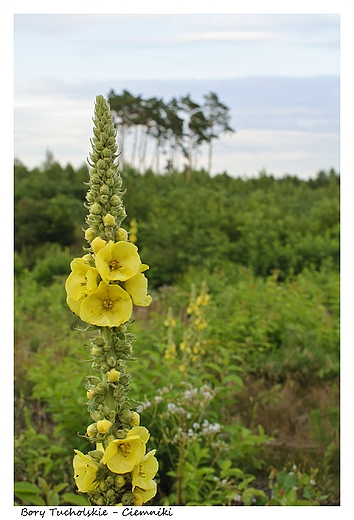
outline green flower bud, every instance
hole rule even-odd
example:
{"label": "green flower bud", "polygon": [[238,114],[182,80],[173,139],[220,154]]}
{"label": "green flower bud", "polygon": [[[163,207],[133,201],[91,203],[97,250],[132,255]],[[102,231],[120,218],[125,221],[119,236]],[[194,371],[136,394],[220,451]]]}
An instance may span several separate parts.
{"label": "green flower bud", "polygon": [[100,205],[96,202],[92,205],[91,209],[91,213],[95,215],[97,215],[101,214],[102,209]]}
{"label": "green flower bud", "polygon": [[107,384],[103,383],[99,383],[96,388],[96,393],[99,394],[103,394],[107,392],[108,388]]}
{"label": "green flower bud", "polygon": [[115,479],[110,475],[105,479],[105,483],[106,483],[108,487],[112,487],[114,485],[115,481]]}
{"label": "green flower bud", "polygon": [[110,367],[114,367],[116,364],[116,359],[112,356],[107,359],[107,365]]}
{"label": "green flower bud", "polygon": [[102,459],[103,455],[103,452],[98,450],[91,450],[93,451],[89,451],[88,453],[94,460],[98,462]]}
{"label": "green flower bud", "polygon": [[115,220],[114,216],[109,213],[107,213],[103,218],[103,222],[105,226],[114,226],[115,224]]}
{"label": "green flower bud", "polygon": [[97,357],[101,355],[102,353],[102,349],[98,347],[94,347],[90,349],[90,354],[95,357]]}
{"label": "green flower bud", "polygon": [[105,148],[102,152],[102,156],[104,156],[106,158],[110,158],[111,156],[111,150],[109,148]]}
{"label": "green flower bud", "polygon": [[109,168],[106,172],[106,178],[114,178],[115,174],[115,171],[111,168]]}
{"label": "green flower bud", "polygon": [[131,415],[132,415],[130,410],[125,410],[118,416],[121,418],[122,422],[130,422],[131,420]]}
{"label": "green flower bud", "polygon": [[109,489],[108,488],[107,484],[103,481],[101,481],[99,485],[99,487],[100,491],[105,492]]}
{"label": "green flower bud", "polygon": [[121,475],[117,475],[114,481],[114,486],[118,489],[119,489],[124,486],[125,482],[125,480]]}
{"label": "green flower bud", "polygon": [[103,159],[99,159],[97,162],[97,168],[100,170],[106,170],[106,163]]}
{"label": "green flower bud", "polygon": [[98,432],[97,428],[96,423],[90,424],[87,428],[86,432],[89,437],[96,437],[96,436]]}
{"label": "green flower bud", "polygon": [[92,184],[94,184],[98,185],[102,182],[101,181],[100,177],[96,174],[91,174],[90,176],[90,180]]}
{"label": "green flower bud", "polygon": [[134,505],[134,497],[132,493],[125,493],[122,497],[122,504],[125,505]]}
{"label": "green flower bud", "polygon": [[94,412],[90,412],[90,417],[91,415],[92,420],[96,422],[103,419],[104,417],[105,416],[101,413],[97,411],[92,411]]}
{"label": "green flower bud", "polygon": [[96,236],[96,234],[94,230],[91,227],[85,230],[85,239],[89,242],[91,242]]}
{"label": "green flower bud", "polygon": [[114,194],[110,199],[110,201],[111,205],[118,206],[121,202],[121,198],[116,194]]}
{"label": "green flower bud", "polygon": [[86,379],[90,385],[96,385],[100,383],[101,381],[101,379],[99,377],[90,375],[85,377],[87,378]]}
{"label": "green flower bud", "polygon": [[100,194],[103,195],[109,195],[110,191],[109,187],[105,184],[100,187]]}

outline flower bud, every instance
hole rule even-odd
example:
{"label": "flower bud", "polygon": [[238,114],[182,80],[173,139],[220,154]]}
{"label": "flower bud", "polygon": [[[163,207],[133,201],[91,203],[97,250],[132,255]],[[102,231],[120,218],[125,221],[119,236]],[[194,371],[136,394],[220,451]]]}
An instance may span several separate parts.
{"label": "flower bud", "polygon": [[103,414],[97,411],[93,411],[89,413],[91,414],[90,415],[92,419],[92,420],[96,421],[96,422],[103,419]]}
{"label": "flower bud", "polygon": [[133,411],[131,414],[131,424],[134,428],[134,426],[139,426],[140,422],[140,416],[137,412]]}
{"label": "flower bud", "polygon": [[98,432],[102,434],[106,434],[108,432],[112,425],[112,422],[105,419],[104,419],[97,422],[97,428]]}
{"label": "flower bud", "polygon": [[93,399],[93,398],[95,395],[95,391],[92,389],[91,389],[87,391],[86,394],[88,399]]}
{"label": "flower bud", "polygon": [[115,369],[111,369],[110,371],[106,373],[107,379],[108,381],[113,382],[118,382],[120,377],[120,372]]}
{"label": "flower bud", "polygon": [[96,423],[90,424],[87,428],[86,432],[89,437],[94,437],[96,436],[98,431],[97,428]]}
{"label": "flower bud", "polygon": [[109,357],[106,361],[108,366],[113,367],[116,365],[116,359],[113,356]]}
{"label": "flower bud", "polygon": [[97,168],[100,170],[105,170],[106,168],[106,164],[104,160],[100,159],[97,162]]}
{"label": "flower bud", "polygon": [[91,228],[86,229],[85,232],[85,239],[89,242],[91,242],[96,236],[96,234],[93,228],[89,227]]}
{"label": "flower bud", "polygon": [[115,218],[109,213],[107,213],[103,218],[103,222],[105,226],[114,226],[115,222]]}
{"label": "flower bud", "polygon": [[91,174],[90,176],[90,180],[92,184],[100,184],[100,177],[96,174]]}
{"label": "flower bud", "polygon": [[125,480],[121,475],[117,475],[114,481],[114,486],[119,489],[124,486],[125,482]]}
{"label": "flower bud", "polygon": [[104,383],[99,383],[96,388],[96,392],[99,394],[103,394],[106,393],[107,389],[108,389],[106,384]]}
{"label": "flower bud", "polygon": [[118,329],[119,332],[121,333],[125,333],[127,330],[128,329],[126,325],[120,325]]}
{"label": "flower bud", "polygon": [[94,347],[90,349],[90,353],[91,355],[96,357],[100,355],[102,353],[102,349],[98,347]]}
{"label": "flower bud", "polygon": [[118,228],[117,232],[116,233],[116,237],[117,241],[127,241],[128,239],[128,235],[127,231],[123,228]]}
{"label": "flower bud", "polygon": [[105,492],[109,489],[108,488],[107,484],[103,481],[101,481],[99,485],[99,490],[103,492]]}
{"label": "flower bud", "polygon": [[[123,505],[133,505],[135,504],[134,499],[134,497],[132,493],[125,493],[122,497],[122,501]],[[141,502],[141,506],[142,504],[144,502]]]}
{"label": "flower bud", "polygon": [[107,486],[111,487],[113,486],[115,482],[113,477],[109,475],[105,480],[105,482],[107,485]]}
{"label": "flower bud", "polygon": [[137,493],[133,493],[134,503],[135,506],[142,506],[143,504],[143,500],[141,496]]}
{"label": "flower bud", "polygon": [[115,173],[114,169],[110,168],[106,171],[106,177],[109,178],[113,178],[115,174]]}
{"label": "flower bud", "polygon": [[106,243],[102,238],[98,237],[97,237],[92,241],[91,246],[95,254],[97,254],[99,250],[105,246],[106,244]]}
{"label": "flower bud", "polygon": [[100,215],[101,213],[101,209],[102,209],[100,205],[96,202],[91,206],[90,212],[95,215]]}
{"label": "flower bud", "polygon": [[119,414],[120,419],[121,417],[122,422],[130,422],[131,420],[132,412],[129,410],[124,410],[123,412]]}
{"label": "flower bud", "polygon": [[119,400],[124,394],[124,390],[123,387],[120,386],[120,387],[114,389],[113,394],[115,399]]}
{"label": "flower bud", "polygon": [[108,195],[110,191],[109,187],[107,185],[103,184],[100,188],[100,193],[103,195]]}
{"label": "flower bud", "polygon": [[113,194],[111,198],[110,197],[110,201],[111,205],[117,206],[121,203],[121,199],[118,194]]}

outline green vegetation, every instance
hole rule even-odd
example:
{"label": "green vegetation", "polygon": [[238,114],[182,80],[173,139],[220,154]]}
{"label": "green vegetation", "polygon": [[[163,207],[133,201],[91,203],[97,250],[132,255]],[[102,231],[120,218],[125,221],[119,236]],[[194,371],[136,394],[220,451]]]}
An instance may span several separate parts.
{"label": "green vegetation", "polygon": [[[139,361],[129,367],[134,395],[140,395],[144,403],[136,403],[143,422],[151,433],[151,447],[159,450],[159,490],[153,505],[313,505],[338,503],[339,404],[339,176],[335,171],[320,172],[314,180],[305,181],[288,176],[278,180],[264,172],[254,179],[232,178],[225,173],[211,177],[204,171],[170,172],[160,176],[149,170],[143,175],[125,164],[122,173],[128,217],[123,223],[128,232],[131,220],[137,220],[137,246],[149,268],[147,275],[153,302],[149,308],[136,309],[136,320],[129,328],[138,336],[134,348]],[[77,331],[84,325],[66,306],[64,284],[72,257],[82,255],[87,168],[62,167],[48,154],[45,164],[30,171],[17,160],[15,164],[15,413],[15,500],[17,504],[82,504],[85,497],[75,494],[72,466],[73,448],[88,451],[87,441],[77,436],[86,424],[87,410],[76,403],[85,399],[85,377],[89,371],[89,333]],[[204,286],[209,297],[193,315],[193,304]],[[203,322],[192,321],[202,310]],[[58,219],[58,211],[65,212],[65,219]]]}

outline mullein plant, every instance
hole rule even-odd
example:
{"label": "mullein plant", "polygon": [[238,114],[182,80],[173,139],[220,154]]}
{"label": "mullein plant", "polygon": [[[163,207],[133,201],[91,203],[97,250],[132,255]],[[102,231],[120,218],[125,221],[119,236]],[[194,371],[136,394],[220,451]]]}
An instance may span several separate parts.
{"label": "mullein plant", "polygon": [[71,261],[71,272],[65,283],[68,307],[88,325],[86,331],[93,332],[90,342],[91,366],[96,375],[87,375],[86,403],[91,420],[83,436],[93,444],[92,450],[85,454],[77,450],[73,459],[74,477],[79,492],[87,493],[90,505],[143,505],[156,495],[157,485],[154,479],[158,469],[158,462],[155,456],[156,450],[147,451],[146,446],[150,436],[148,430],[140,424],[140,415],[132,409],[133,401],[127,397],[130,389],[130,376],[127,372],[126,362],[132,359],[134,335],[128,332],[128,324],[131,319],[134,305],[145,307],[149,305],[152,299],[147,290],[148,283],[144,273],[149,267],[142,263],[137,248],[128,238],[128,234],[121,226],[126,214],[122,199],[122,179],[118,170],[116,136],[109,105],[103,96],[96,96],[92,145],[89,163],[90,167],[86,207],[89,212],[86,218],[87,228],[84,235],[88,245],[83,256]]}
{"label": "mullein plant", "polygon": [[184,332],[182,341],[179,345],[179,353],[174,340],[174,329],[176,326],[176,321],[173,316],[172,310],[170,307],[164,324],[167,329],[167,347],[165,351],[165,359],[170,360],[178,359],[179,364],[179,369],[182,373],[186,371],[191,362],[195,365],[205,353],[206,344],[207,342],[204,337],[204,332],[207,326],[207,322],[204,316],[203,308],[207,306],[210,300],[210,296],[207,291],[207,287],[206,282],[202,282],[200,293],[197,295],[195,284],[191,284],[191,292],[189,304],[187,308],[188,320],[188,325]]}

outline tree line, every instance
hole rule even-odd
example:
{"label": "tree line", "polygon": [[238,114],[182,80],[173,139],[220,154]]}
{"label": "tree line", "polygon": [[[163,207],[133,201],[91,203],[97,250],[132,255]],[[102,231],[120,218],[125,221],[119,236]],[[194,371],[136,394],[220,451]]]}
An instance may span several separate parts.
{"label": "tree line", "polygon": [[[193,169],[197,169],[199,152],[202,145],[208,145],[208,172],[211,173],[214,140],[219,138],[222,133],[235,131],[230,125],[230,110],[219,98],[215,92],[210,92],[204,96],[204,103],[200,104],[193,100],[190,94],[179,97],[173,97],[170,101],[166,102],[161,98],[156,97],[144,98],[140,95],[136,96],[124,89],[120,95],[111,90],[108,97],[117,132],[121,163],[125,162],[143,172],[147,170],[147,150],[149,141],[154,140],[154,148],[150,168],[156,172],[160,172],[161,166],[160,162],[161,152],[165,154],[167,159],[164,171],[171,171],[178,170],[182,156],[187,160],[187,177]],[[128,158],[126,142],[129,135],[131,136],[131,154]]]}

